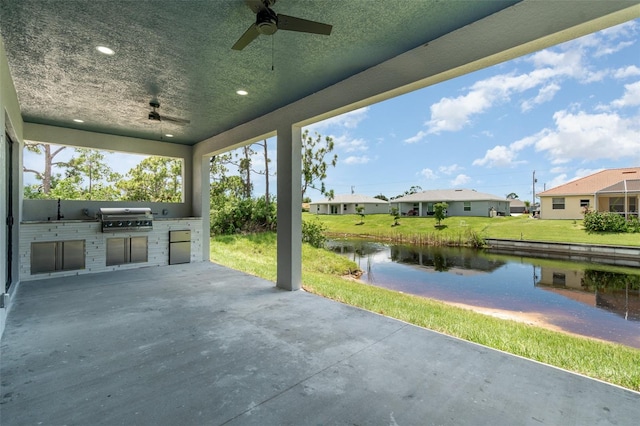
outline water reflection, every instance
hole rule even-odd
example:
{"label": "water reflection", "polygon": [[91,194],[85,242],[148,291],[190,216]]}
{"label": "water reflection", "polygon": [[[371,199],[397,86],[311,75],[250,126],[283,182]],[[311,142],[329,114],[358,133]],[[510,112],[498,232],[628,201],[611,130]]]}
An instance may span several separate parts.
{"label": "water reflection", "polygon": [[640,272],[627,268],[621,273],[618,268],[592,264],[491,254],[483,251],[462,248],[405,246],[358,240],[335,240],[328,243],[331,249],[354,260],[364,272],[362,280],[370,284],[445,301],[539,316],[552,325],[573,333],[594,337],[640,348]]}

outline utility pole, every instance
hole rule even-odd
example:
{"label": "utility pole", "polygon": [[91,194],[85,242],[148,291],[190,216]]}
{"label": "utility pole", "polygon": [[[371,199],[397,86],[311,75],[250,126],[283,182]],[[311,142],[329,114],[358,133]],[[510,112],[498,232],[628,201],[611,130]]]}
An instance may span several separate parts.
{"label": "utility pole", "polygon": [[532,205],[534,215],[535,217],[535,198],[536,194],[535,185],[537,181],[537,180],[535,177],[535,170],[533,171],[532,184],[532,192],[533,196]]}

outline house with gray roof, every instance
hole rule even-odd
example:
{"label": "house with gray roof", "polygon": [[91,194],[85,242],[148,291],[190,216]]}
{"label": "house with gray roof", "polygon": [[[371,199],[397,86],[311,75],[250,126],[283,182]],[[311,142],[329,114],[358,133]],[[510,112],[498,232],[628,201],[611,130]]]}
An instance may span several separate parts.
{"label": "house with gray roof", "polygon": [[445,189],[443,190],[429,190],[416,193],[394,199],[390,201],[390,206],[398,208],[399,213],[404,216],[430,216],[434,214],[434,205],[440,202],[448,203],[447,216],[482,216],[487,217],[499,215],[510,215],[510,200],[491,194],[483,193],[468,189]]}
{"label": "house with gray roof", "polygon": [[357,214],[356,208],[360,206],[364,206],[364,214],[385,214],[389,213],[389,202],[384,200],[364,195],[356,194],[344,194],[342,195],[337,195],[331,199],[325,199],[315,202],[310,203],[309,213],[318,214]]}

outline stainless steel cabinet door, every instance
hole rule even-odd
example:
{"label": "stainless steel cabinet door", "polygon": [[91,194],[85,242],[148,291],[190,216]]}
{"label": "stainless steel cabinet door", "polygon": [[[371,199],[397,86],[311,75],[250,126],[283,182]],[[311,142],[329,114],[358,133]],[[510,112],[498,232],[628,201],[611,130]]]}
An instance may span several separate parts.
{"label": "stainless steel cabinet door", "polygon": [[147,237],[131,237],[130,246],[130,262],[135,263],[144,262],[148,262],[148,241]]}
{"label": "stainless steel cabinet door", "polygon": [[107,242],[106,263],[107,266],[123,264],[125,263],[126,256],[125,247],[125,242],[129,240],[125,238],[109,238],[105,241]]}
{"label": "stainless steel cabinet door", "polygon": [[74,241],[66,241],[62,242],[62,270],[70,270],[85,269],[85,240],[76,240]]}
{"label": "stainless steel cabinet door", "polygon": [[56,264],[58,255],[57,250],[57,242],[35,242],[31,244],[31,274],[32,274],[56,271]]}

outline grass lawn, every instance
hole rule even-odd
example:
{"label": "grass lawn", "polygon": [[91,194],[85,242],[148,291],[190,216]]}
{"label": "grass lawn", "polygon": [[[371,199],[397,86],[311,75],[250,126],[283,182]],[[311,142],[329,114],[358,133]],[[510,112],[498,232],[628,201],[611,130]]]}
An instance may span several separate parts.
{"label": "grass lawn", "polygon": [[[302,253],[303,285],[306,290],[331,299],[494,348],[576,372],[635,390],[640,392],[640,350],[586,338],[577,337],[513,321],[496,318],[421,297],[404,294],[340,277],[356,269],[356,265],[347,259],[327,250],[316,249],[304,244]],[[222,236],[211,239],[211,261],[273,281],[276,277],[276,239],[275,233],[242,236]],[[384,216],[389,224],[388,216]]]}
{"label": "grass lawn", "polygon": [[483,238],[489,238],[578,243],[610,245],[640,246],[640,234],[629,233],[609,234],[588,233],[584,231],[581,220],[545,220],[533,219],[528,216],[494,217],[449,217],[442,221],[443,228],[436,228],[436,220],[431,217],[403,217],[399,219],[400,226],[393,226],[393,217],[387,214],[365,215],[364,224],[357,225],[360,221],[360,216],[354,214],[348,215],[318,215],[303,212],[303,220],[317,220],[326,225],[328,234],[363,236],[407,242],[427,242],[436,243],[446,241],[463,241],[473,232]]}

